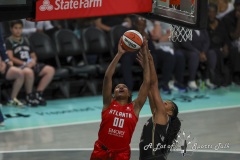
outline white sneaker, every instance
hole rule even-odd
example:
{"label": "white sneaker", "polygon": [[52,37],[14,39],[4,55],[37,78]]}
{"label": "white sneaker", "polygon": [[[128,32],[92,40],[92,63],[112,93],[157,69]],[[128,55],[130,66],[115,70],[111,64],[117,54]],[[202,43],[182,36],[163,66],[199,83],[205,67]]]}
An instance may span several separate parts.
{"label": "white sneaker", "polygon": [[198,91],[199,90],[197,85],[195,81],[189,81],[188,84],[188,88],[193,91]]}
{"label": "white sneaker", "polygon": [[171,82],[170,80],[168,84],[170,89],[174,91],[178,91],[178,90],[174,85],[174,81],[172,79]]}
{"label": "white sneaker", "polygon": [[7,105],[14,106],[22,108],[24,105],[23,103],[16,98],[14,98],[14,99],[9,101],[7,104]]}
{"label": "white sneaker", "polygon": [[206,79],[205,82],[206,86],[211,89],[215,89],[216,88],[216,84],[215,86],[213,83],[211,83],[210,79]]}

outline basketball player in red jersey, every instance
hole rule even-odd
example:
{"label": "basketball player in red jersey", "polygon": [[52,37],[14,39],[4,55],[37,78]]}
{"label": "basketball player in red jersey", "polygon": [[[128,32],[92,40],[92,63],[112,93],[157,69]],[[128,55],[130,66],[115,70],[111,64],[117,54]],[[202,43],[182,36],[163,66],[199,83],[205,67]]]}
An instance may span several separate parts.
{"label": "basketball player in red jersey", "polygon": [[[115,71],[116,66],[121,57],[126,51],[122,48],[120,40],[118,46],[118,52],[108,67],[106,71],[103,83],[103,99],[102,120],[99,131],[98,135],[98,139],[95,143],[94,148],[90,160],[130,160],[130,144],[131,140],[139,115],[140,111],[145,103],[150,85],[150,81],[149,64],[147,54],[147,43],[145,37],[144,39],[143,45],[140,50],[143,56],[143,82],[140,88],[137,98],[133,101],[131,101],[131,94],[125,84],[119,84],[115,87],[114,92],[114,96],[112,96],[112,77]],[[130,52],[126,54],[131,54]]]}

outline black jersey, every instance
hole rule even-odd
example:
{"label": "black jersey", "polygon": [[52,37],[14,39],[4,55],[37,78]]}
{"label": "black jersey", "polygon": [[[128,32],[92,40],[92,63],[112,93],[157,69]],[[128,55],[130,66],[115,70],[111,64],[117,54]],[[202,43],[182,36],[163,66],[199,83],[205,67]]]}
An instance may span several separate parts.
{"label": "black jersey", "polygon": [[152,117],[150,117],[143,127],[142,133],[139,146],[140,148],[140,160],[165,160],[165,158],[163,154],[163,149],[166,149],[166,147],[169,147],[165,145],[165,140],[167,132],[168,126],[168,124],[164,125],[156,124],[154,128],[154,125]]}
{"label": "black jersey", "polygon": [[30,60],[30,55],[33,51],[33,50],[27,38],[23,37],[22,37],[20,41],[17,41],[12,38],[13,37],[8,37],[10,38],[7,38],[6,43],[6,48],[7,50],[11,50],[13,51],[13,55],[14,57],[26,62],[27,62],[29,58]]}

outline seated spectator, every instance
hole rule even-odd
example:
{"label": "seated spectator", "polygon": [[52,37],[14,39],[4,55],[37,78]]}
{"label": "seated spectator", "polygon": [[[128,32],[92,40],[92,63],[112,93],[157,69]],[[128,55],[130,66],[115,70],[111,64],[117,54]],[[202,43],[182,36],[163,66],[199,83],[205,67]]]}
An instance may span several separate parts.
{"label": "seated spectator", "polygon": [[209,50],[216,53],[217,57],[217,63],[215,73],[215,77],[216,78],[212,79],[214,83],[215,84],[219,86],[226,86],[231,84],[230,70],[229,69],[227,66],[226,61],[227,58],[229,53],[228,48],[228,37],[224,28],[221,24],[219,19],[217,17],[216,19],[217,11],[217,5],[213,3],[210,3],[208,9],[208,25],[207,30],[209,35],[210,41],[210,48]]}
{"label": "seated spectator", "polygon": [[[51,81],[53,77],[55,72],[53,67],[46,65],[42,63],[37,63],[37,57],[32,48],[30,43],[26,37],[22,36],[22,32],[23,24],[21,20],[14,20],[16,21],[12,21],[10,25],[12,34],[6,41],[6,45],[7,53],[10,59],[14,64],[16,66],[22,69],[24,73],[25,77],[25,86],[27,94],[26,98],[27,104],[31,106],[42,105],[46,105],[46,101],[43,97],[43,93],[45,89]],[[40,77],[40,82],[39,82],[35,93],[32,92],[34,77]]]}
{"label": "seated spectator", "polygon": [[233,4],[232,2],[229,2],[229,0],[217,0],[218,10],[217,16],[215,16],[219,19],[222,19],[223,17],[234,9]]}
{"label": "seated spectator", "polygon": [[229,13],[224,17],[223,16],[222,22],[228,35],[230,41],[229,42],[229,65],[233,79],[232,79],[234,83],[240,85],[240,43],[240,0],[235,0],[234,6],[234,10]]}
{"label": "seated spectator", "polygon": [[[216,55],[213,51],[209,51],[209,47],[210,43],[208,34],[206,30],[194,30],[192,33],[192,41],[188,40],[183,42],[178,42],[174,43],[175,53],[179,54],[183,54],[187,63],[188,73],[189,71],[188,87],[189,89],[194,91],[198,91],[198,87],[195,80],[196,80],[197,71],[199,66],[199,62],[207,64],[206,65],[207,70],[207,74],[205,78],[206,85],[210,88],[215,88],[215,85],[211,83],[210,78],[212,71],[214,71],[216,66]],[[181,75],[182,78],[185,75]]]}
{"label": "seated spectator", "polygon": [[38,32],[42,32],[46,33],[49,37],[53,37],[55,32],[60,29],[60,26],[55,27],[55,26],[52,25],[51,21],[39,21],[38,23],[37,21],[36,27]]}
{"label": "seated spectator", "polygon": [[[156,68],[161,69],[162,75],[162,77],[159,83],[163,93],[168,94],[172,93],[169,87],[168,84],[171,79],[173,72],[175,64],[175,58],[174,54],[168,51],[165,51],[161,49],[156,49],[151,38],[151,35],[145,32],[146,26],[146,19],[139,16],[134,16],[132,22],[134,29],[138,31],[149,40],[148,41],[149,50],[151,50],[151,53],[154,59],[154,61]],[[122,66],[121,64],[124,83],[128,86],[128,87],[132,92],[133,86],[133,77],[132,72],[133,71],[128,68],[132,68],[136,58],[136,53],[129,53],[131,54],[125,53],[127,54],[124,54],[121,60]]]}
{"label": "seated spectator", "polygon": [[[13,84],[11,96],[9,100],[8,99],[8,104],[20,107],[24,106],[23,105],[23,103],[18,100],[17,97],[18,94],[23,84],[24,80],[24,76],[22,70],[16,67],[13,67],[13,63],[10,61],[9,60],[8,55],[7,57],[6,51],[4,46],[4,42],[1,35],[1,27],[0,30],[0,52],[1,56],[0,57],[0,78],[2,78],[8,80],[12,80],[14,81]],[[0,121],[1,123],[1,119]]]}
{"label": "seated spectator", "polygon": [[29,36],[28,37],[32,34],[36,32],[37,32],[36,22],[29,21],[25,19],[21,19],[23,24],[22,34],[25,36]]}
{"label": "seated spectator", "polygon": [[[165,28],[161,27],[165,24],[164,23],[159,21],[147,20],[147,30],[150,34],[152,38],[153,41],[156,42],[169,42],[169,40],[170,32],[169,27]],[[164,25],[167,26],[167,24]]]}
{"label": "seated spectator", "polygon": [[23,25],[23,30],[22,34],[25,36],[29,37],[32,34],[36,32],[43,32],[50,36],[50,37],[54,37],[53,36],[55,32],[56,31],[62,27],[60,26],[56,26],[52,25],[51,21],[41,21],[35,22],[29,21],[25,19],[22,19]]}

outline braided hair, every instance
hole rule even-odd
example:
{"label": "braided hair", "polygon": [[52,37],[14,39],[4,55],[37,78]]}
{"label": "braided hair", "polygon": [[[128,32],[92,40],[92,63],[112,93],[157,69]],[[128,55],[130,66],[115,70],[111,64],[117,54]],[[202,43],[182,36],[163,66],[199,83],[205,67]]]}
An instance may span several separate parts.
{"label": "braided hair", "polygon": [[171,148],[174,148],[175,146],[175,141],[177,140],[178,134],[180,130],[181,126],[181,122],[177,116],[179,112],[178,111],[178,107],[173,101],[169,101],[174,105],[175,110],[174,108],[173,114],[170,118],[169,125],[167,132],[167,133],[166,137],[164,141],[165,141],[166,146],[171,146],[169,147],[164,148],[162,152],[163,152],[164,156],[167,156],[171,150]]}

